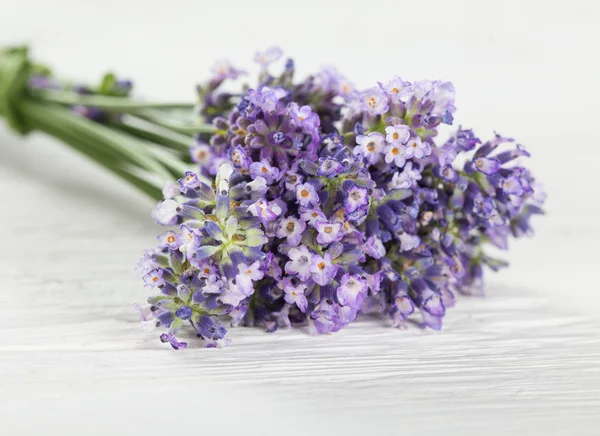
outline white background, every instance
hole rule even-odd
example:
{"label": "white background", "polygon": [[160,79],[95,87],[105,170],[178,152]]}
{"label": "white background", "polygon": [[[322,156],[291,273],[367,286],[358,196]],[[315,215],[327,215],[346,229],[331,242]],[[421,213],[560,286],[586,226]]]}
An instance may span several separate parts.
{"label": "white background", "polygon": [[35,57],[66,76],[91,82],[108,69],[134,79],[138,96],[191,100],[195,83],[206,78],[214,59],[226,57],[243,68],[250,65],[254,51],[275,44],[295,59],[300,76],[332,63],[363,88],[397,74],[406,79],[447,79],[457,88],[456,122],[486,137],[494,131],[517,138],[532,153],[531,166],[548,191],[547,216],[535,220],[536,238],[515,242],[507,256],[513,267],[489,278],[488,299],[459,299],[442,333],[392,331],[369,319],[331,337],[312,338],[301,332],[279,332],[271,336],[255,330],[232,330],[233,346],[225,350],[194,349],[175,354],[138,328],[131,303],[144,300],[145,292],[131,268],[144,247],[152,246],[159,229],[150,222],[150,202],[58,143],[36,134],[20,140],[0,124],[0,416],[7,434],[99,434],[109,429],[120,434],[221,430],[224,434],[238,432],[268,434],[387,434],[391,432],[472,434],[549,434],[600,434],[600,344],[597,327],[600,284],[598,280],[600,135],[597,124],[600,89],[598,56],[600,5],[593,1],[316,1],[85,1],[0,0],[0,44],[30,43]]}

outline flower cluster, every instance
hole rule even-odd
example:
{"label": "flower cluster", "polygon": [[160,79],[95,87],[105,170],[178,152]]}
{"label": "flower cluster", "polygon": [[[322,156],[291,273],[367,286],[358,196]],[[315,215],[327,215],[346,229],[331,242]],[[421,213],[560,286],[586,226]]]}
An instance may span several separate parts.
{"label": "flower cluster", "polygon": [[410,317],[420,315],[420,325],[439,330],[447,309],[453,306],[455,293],[481,293],[483,265],[496,270],[504,264],[484,253],[486,242],[506,250],[509,237],[530,234],[529,216],[540,213],[545,194],[526,168],[518,162],[529,153],[511,139],[498,136],[484,143],[469,130],[459,129],[445,141],[436,143],[439,125],[453,123],[454,89],[450,82],[434,81],[407,82],[397,77],[361,92],[333,68],[325,68],[300,83],[293,83],[294,65],[289,59],[279,77],[269,74],[269,65],[281,57],[281,50],[271,49],[255,56],[261,67],[258,86],[237,94],[219,91],[222,82],[240,77],[245,73],[225,63],[215,68],[216,76],[205,86],[199,87],[203,115],[211,120],[217,131],[211,136],[199,135],[191,150],[192,159],[200,165],[198,173],[187,172],[177,185],[168,185],[163,191],[165,198],[153,212],[157,223],[178,227],[160,236],[158,248],[145,254],[138,266],[146,285],[157,291],[139,311],[145,324],[166,328],[160,339],[177,349],[188,345],[175,337],[183,326],[190,325],[209,348],[229,342],[220,320],[228,316],[232,325],[263,326],[269,333],[282,326],[307,325],[311,333],[333,333],[355,320],[360,313],[378,313],[389,317],[392,327],[405,327]]}

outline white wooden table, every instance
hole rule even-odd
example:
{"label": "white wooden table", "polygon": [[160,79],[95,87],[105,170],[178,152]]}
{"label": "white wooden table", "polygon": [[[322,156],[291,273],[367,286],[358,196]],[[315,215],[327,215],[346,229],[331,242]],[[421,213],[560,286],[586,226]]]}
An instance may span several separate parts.
{"label": "white wooden table", "polygon": [[[311,18],[335,50],[311,45],[287,32],[282,13],[270,2],[259,17],[255,6],[234,2],[229,35],[220,45],[205,47],[206,59],[192,56],[202,38],[222,31],[218,20],[203,20],[203,27],[193,28],[201,17],[224,12],[223,6],[185,2],[177,12],[146,8],[147,2],[102,2],[103,6],[72,1],[40,2],[29,0],[8,6],[1,0],[0,44],[23,38],[34,43],[38,54],[62,70],[89,79],[109,65],[132,74],[146,91],[165,98],[184,98],[195,78],[204,76],[211,59],[221,52],[249,60],[253,47],[273,43],[267,24],[306,72],[322,62],[334,62],[364,85],[397,72],[409,78],[432,76],[435,71],[457,83],[460,120],[486,132],[496,128],[519,137],[534,154],[533,165],[549,190],[548,216],[536,220],[537,238],[516,243],[508,256],[514,267],[489,278],[487,298],[459,298],[441,333],[385,328],[383,320],[365,319],[334,335],[314,338],[301,331],[282,331],[269,335],[255,329],[232,329],[233,345],[223,350],[190,349],[177,353],[140,328],[132,305],[147,295],[132,267],[144,248],[153,246],[158,229],[148,217],[152,204],[100,169],[50,139],[35,134],[23,141],[0,125],[0,435],[77,435],[190,433],[241,434],[370,434],[600,435],[600,365],[598,252],[600,200],[597,191],[600,134],[596,128],[599,67],[591,54],[600,39],[592,18],[599,8],[578,0],[562,8],[552,2],[509,2],[490,11],[476,2],[412,6],[404,10],[416,15],[429,13],[434,24],[427,35],[398,50],[399,60],[390,58],[391,45],[371,46],[369,36],[344,33],[343,19],[374,19],[374,11],[321,5],[325,15]],[[251,39],[238,28],[252,12],[261,30]],[[418,34],[421,24],[410,20],[398,31],[404,39]],[[373,55],[372,66],[356,58],[356,49]],[[101,19],[112,19],[109,33],[103,30]],[[127,5],[144,6],[144,18]],[[326,16],[339,12],[340,21],[332,24]],[[380,8],[401,7],[391,1]],[[98,19],[83,21],[91,13]]]}

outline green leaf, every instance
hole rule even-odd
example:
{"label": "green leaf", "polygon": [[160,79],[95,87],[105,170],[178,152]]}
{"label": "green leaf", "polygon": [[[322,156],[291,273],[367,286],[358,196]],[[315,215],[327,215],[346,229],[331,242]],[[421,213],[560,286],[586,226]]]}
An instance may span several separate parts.
{"label": "green leaf", "polygon": [[98,92],[103,95],[111,95],[116,85],[117,80],[116,79],[115,75],[112,73],[108,73],[103,76],[103,77],[100,85],[98,89]]}

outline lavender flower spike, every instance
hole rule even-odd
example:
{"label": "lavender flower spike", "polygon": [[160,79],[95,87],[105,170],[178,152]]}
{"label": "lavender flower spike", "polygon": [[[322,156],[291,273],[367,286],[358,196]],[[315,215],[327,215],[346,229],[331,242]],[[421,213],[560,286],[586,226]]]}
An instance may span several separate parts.
{"label": "lavender flower spike", "polygon": [[544,191],[521,161],[530,155],[512,140],[498,135],[484,142],[470,130],[458,129],[444,141],[438,140],[438,125],[453,123],[455,89],[447,81],[405,81],[398,76],[362,91],[330,67],[302,81],[294,80],[294,64],[289,60],[280,76],[272,76],[266,68],[281,57],[281,50],[273,48],[255,55],[261,69],[258,83],[234,93],[220,89],[222,80],[236,78],[242,71],[221,63],[202,97],[201,113],[209,116],[219,131],[211,136],[200,132],[189,153],[199,169],[182,175],[177,184],[169,184],[152,215],[160,225],[173,226],[159,236],[157,248],[144,254],[137,268],[152,295],[139,311],[144,325],[162,328],[161,341],[178,350],[188,345],[179,338],[191,331],[205,347],[223,347],[231,341],[220,320],[229,317],[231,325],[261,326],[270,333],[281,327],[307,326],[311,334],[334,334],[365,313],[377,312],[390,318],[392,327],[409,328],[409,319],[428,329],[440,330],[455,301],[454,295],[481,293],[485,266],[497,271],[505,263],[488,255],[488,245],[505,250],[510,238],[531,234],[531,217],[543,213]]}

